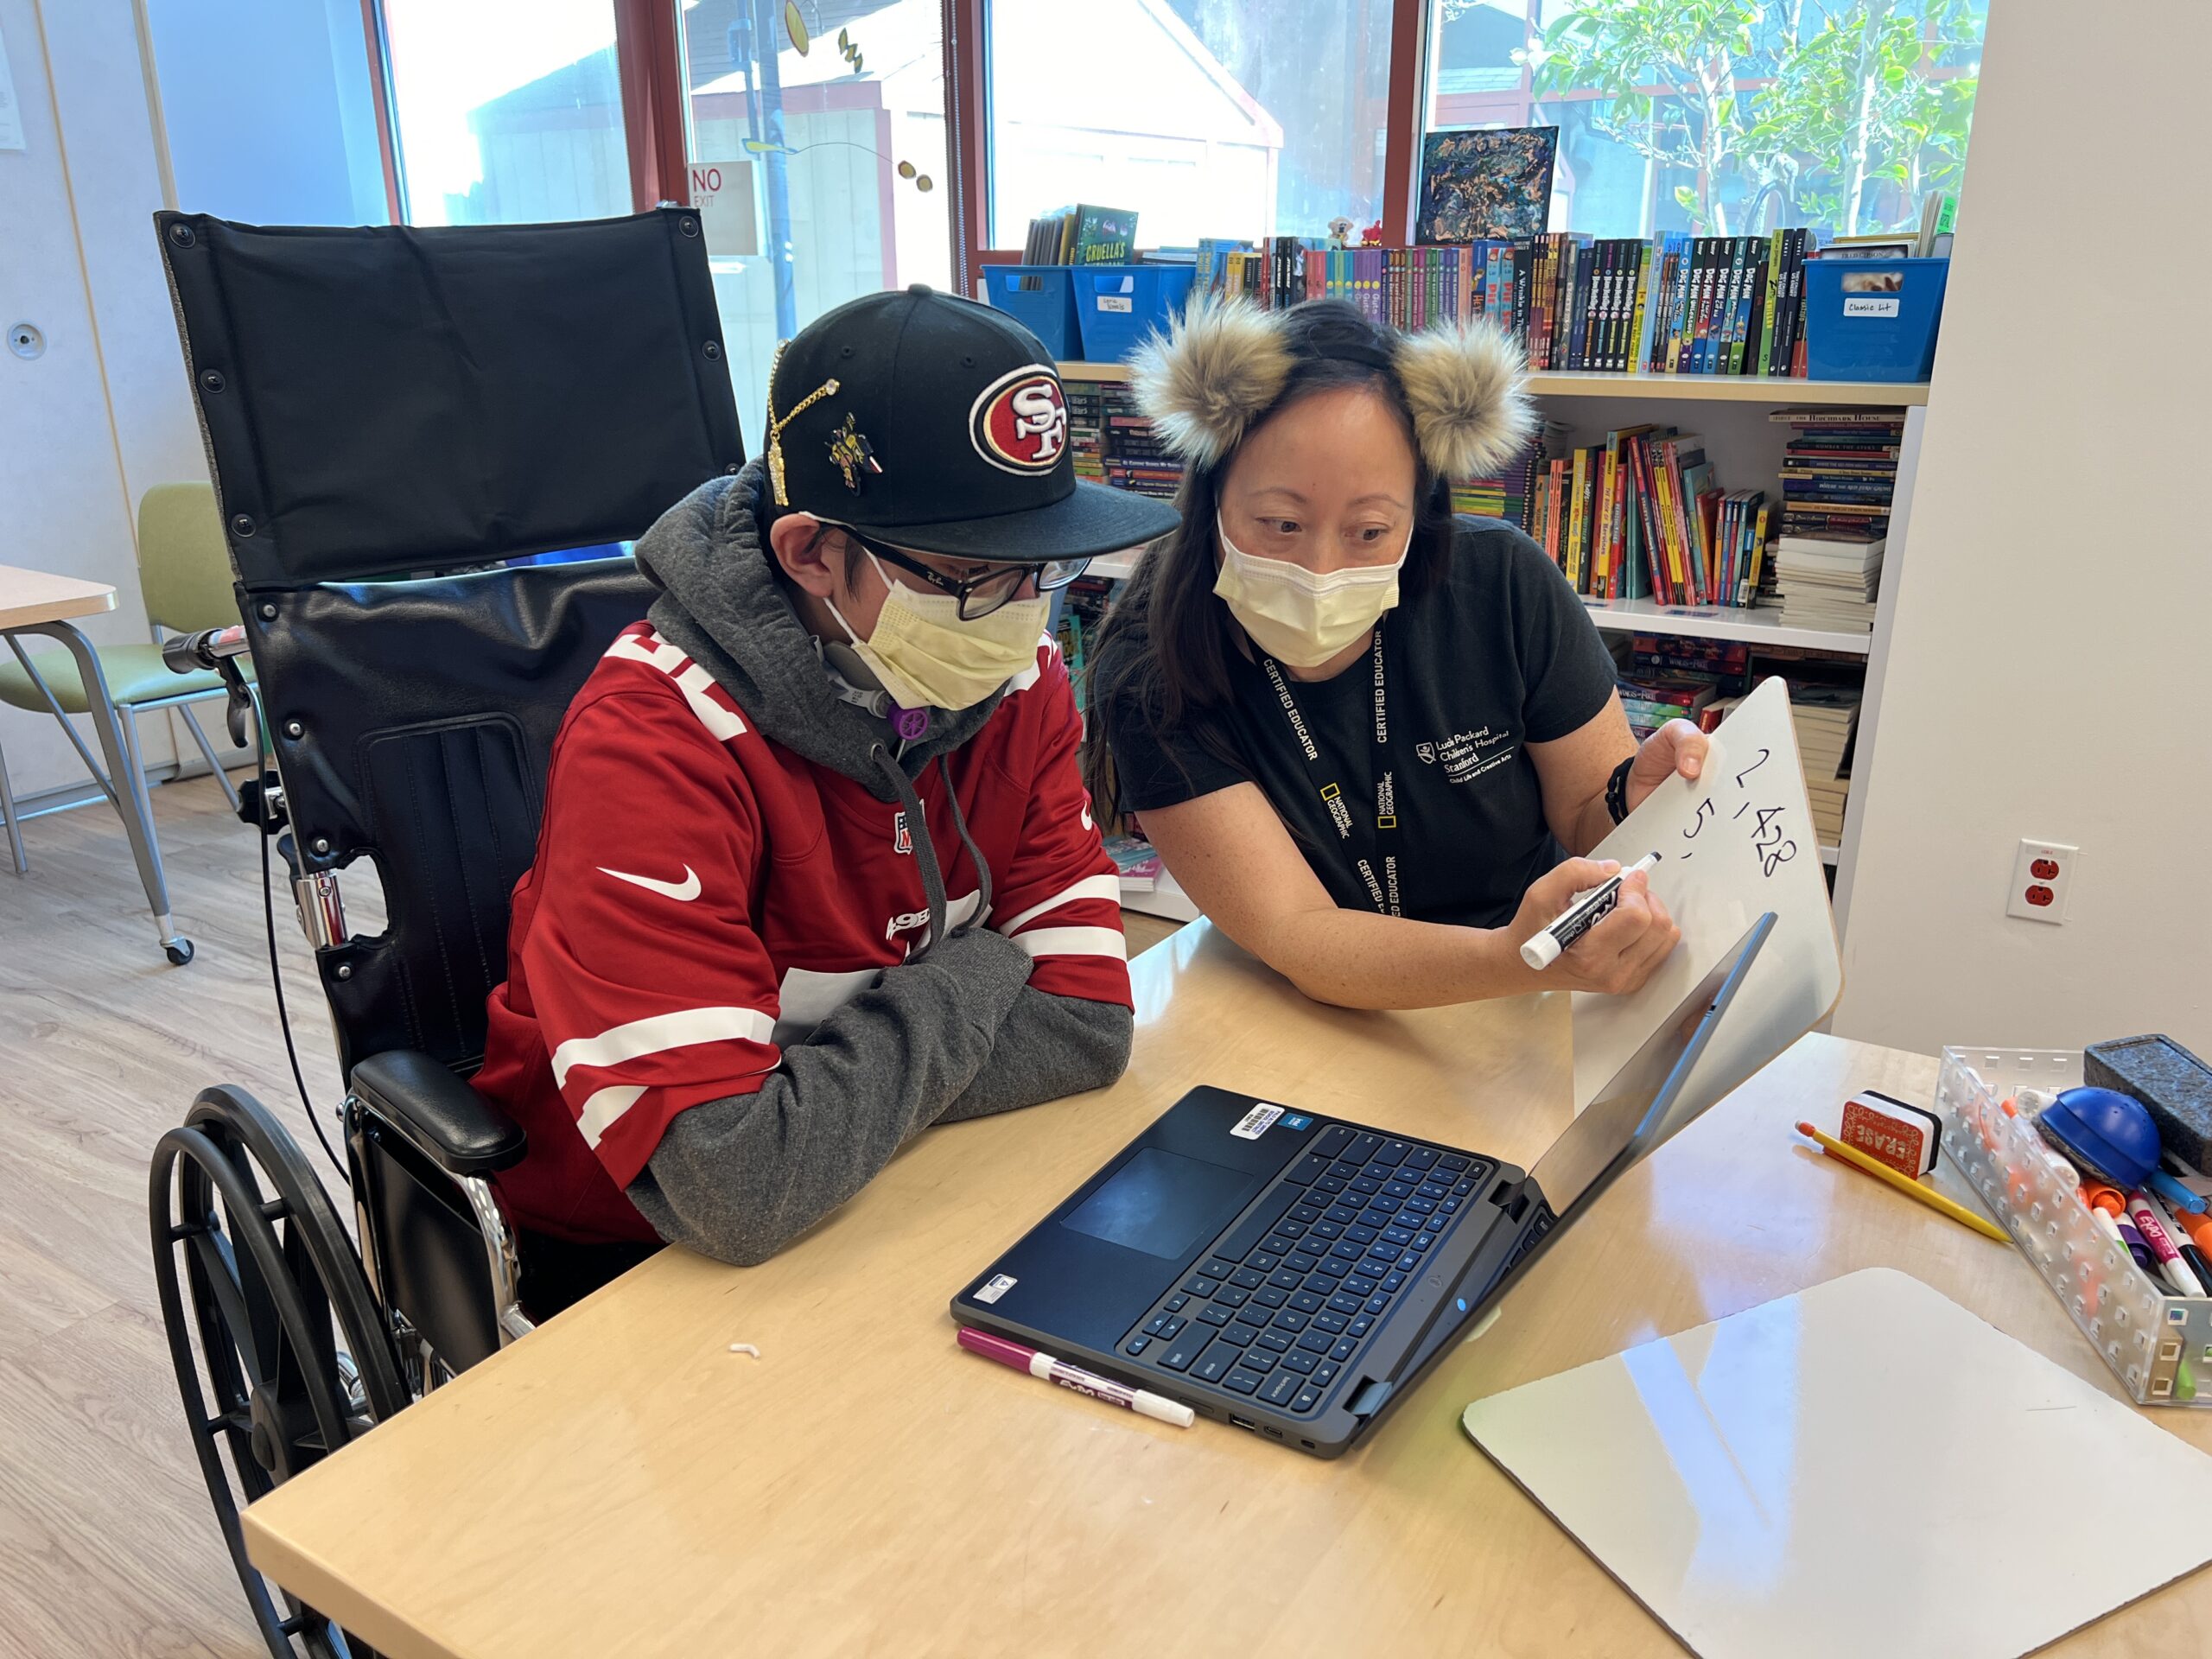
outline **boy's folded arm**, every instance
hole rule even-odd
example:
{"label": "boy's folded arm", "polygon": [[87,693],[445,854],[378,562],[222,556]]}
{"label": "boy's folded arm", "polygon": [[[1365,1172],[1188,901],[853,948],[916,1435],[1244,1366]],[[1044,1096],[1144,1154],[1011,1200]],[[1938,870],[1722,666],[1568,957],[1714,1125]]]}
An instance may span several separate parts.
{"label": "boy's folded arm", "polygon": [[1027,984],[1019,993],[997,1033],[986,1063],[936,1121],[944,1124],[1015,1109],[1111,1084],[1127,1070],[1133,1042],[1133,1010],[1122,1004],[1050,994]]}
{"label": "boy's folded arm", "polygon": [[918,960],[884,969],[877,983],[831,1014],[804,1041],[788,1046],[757,1090],[711,1100],[677,1114],[627,1192],[661,1236],[738,1265],[756,1265],[860,1190],[908,1140],[959,1101],[992,1060],[996,1043],[1025,988],[1032,961],[1015,944],[985,930],[954,933]]}

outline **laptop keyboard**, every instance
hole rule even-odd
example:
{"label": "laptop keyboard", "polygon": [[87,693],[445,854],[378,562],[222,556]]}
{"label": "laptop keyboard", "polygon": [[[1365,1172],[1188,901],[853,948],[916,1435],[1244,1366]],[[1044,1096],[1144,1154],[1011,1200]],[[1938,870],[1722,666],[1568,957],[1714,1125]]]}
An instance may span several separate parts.
{"label": "laptop keyboard", "polygon": [[1387,1316],[1431,1250],[1495,1171],[1493,1163],[1464,1153],[1336,1125],[1326,1129],[1120,1343],[1122,1356],[1297,1415],[1315,1410],[1370,1332]]}

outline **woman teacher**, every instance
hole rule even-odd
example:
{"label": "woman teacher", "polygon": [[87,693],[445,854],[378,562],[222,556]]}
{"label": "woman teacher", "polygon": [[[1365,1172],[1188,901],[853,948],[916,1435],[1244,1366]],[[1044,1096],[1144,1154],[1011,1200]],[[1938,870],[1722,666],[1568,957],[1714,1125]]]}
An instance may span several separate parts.
{"label": "woman teacher", "polygon": [[1516,452],[1531,429],[1517,350],[1484,326],[1394,336],[1341,301],[1267,313],[1240,303],[1197,308],[1136,359],[1136,395],[1163,442],[1187,462],[1180,530],[1147,550],[1095,653],[1090,699],[1107,740],[1089,754],[1092,798],[1103,811],[1132,813],[1191,899],[1232,938],[1319,1001],[1372,1009],[1422,1007],[1546,989],[1636,990],[1672,950],[1680,933],[1641,874],[1629,877],[1616,910],[1541,975],[1522,963],[1519,946],[1618,867],[1582,857],[1669,774],[1697,775],[1708,745],[1688,721],[1672,721],[1637,747],[1617,695],[1614,664],[1574,593],[1533,541],[1502,522],[1452,515],[1447,480],[1484,473]]}

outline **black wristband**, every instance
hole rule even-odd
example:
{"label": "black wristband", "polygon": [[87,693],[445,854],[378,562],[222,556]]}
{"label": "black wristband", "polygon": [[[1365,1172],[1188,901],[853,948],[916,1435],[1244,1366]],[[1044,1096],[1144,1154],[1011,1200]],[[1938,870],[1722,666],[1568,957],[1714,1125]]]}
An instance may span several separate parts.
{"label": "black wristband", "polygon": [[1609,777],[1605,791],[1605,804],[1611,820],[1616,825],[1623,822],[1629,814],[1626,793],[1629,777],[1636,758],[1632,753],[1620,762]]}

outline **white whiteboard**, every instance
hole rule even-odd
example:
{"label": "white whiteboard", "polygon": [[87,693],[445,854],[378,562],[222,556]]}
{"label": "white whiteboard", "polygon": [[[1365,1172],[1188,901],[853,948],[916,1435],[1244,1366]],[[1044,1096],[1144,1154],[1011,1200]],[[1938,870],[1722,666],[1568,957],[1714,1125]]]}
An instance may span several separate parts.
{"label": "white whiteboard", "polygon": [[1764,911],[1776,912],[1777,923],[1693,1072],[1675,1108],[1676,1122],[1685,1122],[1734,1089],[1826,1016],[1840,995],[1843,969],[1783,680],[1763,682],[1720,725],[1700,779],[1668,779],[1591,855],[1630,863],[1653,850],[1662,855],[1649,883],[1681,928],[1681,944],[1641,990],[1627,998],[1579,992],[1573,996],[1574,1108],[1579,1113],[1651,1036]]}
{"label": "white whiteboard", "polygon": [[[2005,1335],[1916,1279],[1876,1268],[1471,1403],[1462,1417],[1468,1435],[1686,1646],[1704,1659],[2015,1659],[2212,1560],[2212,1460],[2094,1383]],[[2186,1617],[2168,1610],[2164,1629],[2186,1629]]]}

